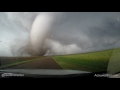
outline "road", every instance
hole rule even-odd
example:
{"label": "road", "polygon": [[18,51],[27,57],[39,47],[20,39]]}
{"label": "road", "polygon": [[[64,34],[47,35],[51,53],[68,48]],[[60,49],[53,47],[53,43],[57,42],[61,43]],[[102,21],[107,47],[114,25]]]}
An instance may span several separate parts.
{"label": "road", "polygon": [[50,57],[43,57],[37,60],[26,63],[15,66],[9,67],[9,69],[63,69]]}

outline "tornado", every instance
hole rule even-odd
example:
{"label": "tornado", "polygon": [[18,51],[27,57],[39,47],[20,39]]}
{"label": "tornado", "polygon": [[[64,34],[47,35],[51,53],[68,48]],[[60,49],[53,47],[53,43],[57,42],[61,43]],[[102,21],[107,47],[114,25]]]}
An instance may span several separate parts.
{"label": "tornado", "polygon": [[47,12],[43,12],[39,14],[38,14],[33,23],[31,28],[30,37],[31,51],[32,57],[34,55],[35,56],[39,56],[44,54],[43,50],[43,46],[45,41],[51,30],[55,22],[55,20],[53,16],[54,16],[54,13],[50,12],[49,13]]}

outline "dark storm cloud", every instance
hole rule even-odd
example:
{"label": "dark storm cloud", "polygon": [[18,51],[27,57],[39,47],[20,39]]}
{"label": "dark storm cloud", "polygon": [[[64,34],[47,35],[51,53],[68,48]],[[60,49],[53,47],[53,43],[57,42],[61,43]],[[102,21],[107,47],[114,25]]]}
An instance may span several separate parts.
{"label": "dark storm cloud", "polygon": [[[83,13],[79,12],[81,13],[76,12],[78,13],[66,13],[67,18],[62,21],[65,21],[61,25],[57,27],[58,28],[51,33],[53,33],[53,37],[51,34],[51,39],[58,41],[61,43],[63,43],[64,46],[71,44],[74,44],[80,47],[81,48],[79,52],[89,51],[93,51],[107,49],[115,47],[116,43],[118,43],[119,42],[120,38],[120,32],[119,27],[120,29],[120,23],[118,19],[119,19],[119,13],[114,13],[110,12],[106,13],[101,12],[95,13],[85,12]],[[119,47],[119,44],[117,44],[116,48],[117,47]]]}
{"label": "dark storm cloud", "polygon": [[[104,47],[102,48],[108,48],[106,47],[114,46],[120,39],[120,22],[114,19],[108,18],[109,19],[105,19],[105,21],[104,21],[102,26],[100,27],[91,27],[87,33],[92,40],[95,46],[100,47],[100,45]],[[98,44],[99,43],[101,44]]]}
{"label": "dark storm cloud", "polygon": [[[46,36],[42,42],[44,44],[41,44],[43,48],[42,52],[46,55],[65,54],[70,54],[86,52],[92,51],[101,50],[112,48],[120,46],[120,41],[119,43],[120,37],[120,17],[119,19],[120,13],[118,12],[66,12],[62,13],[58,12],[60,13],[48,13],[48,15],[52,18],[53,16],[55,21],[56,20],[54,24],[51,24],[51,32],[48,33],[50,34]],[[0,41],[3,41],[0,45],[0,49],[3,53],[0,52],[1,57],[2,56],[7,55],[14,55],[12,56],[21,55],[29,55],[31,54],[27,52],[31,52],[30,48],[28,48],[29,46],[30,34],[32,25],[34,21],[38,14],[43,13],[41,12],[15,12],[7,12],[3,13],[0,13]],[[38,38],[38,42],[41,42],[39,40]],[[42,35],[42,33],[39,34]]]}

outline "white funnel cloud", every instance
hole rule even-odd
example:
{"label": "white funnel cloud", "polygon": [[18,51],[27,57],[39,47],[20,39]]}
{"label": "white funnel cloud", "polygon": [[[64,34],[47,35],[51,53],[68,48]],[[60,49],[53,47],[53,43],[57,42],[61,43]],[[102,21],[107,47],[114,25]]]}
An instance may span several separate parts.
{"label": "white funnel cloud", "polygon": [[43,50],[42,52],[44,42],[46,38],[49,34],[50,30],[51,30],[53,25],[54,25],[54,22],[55,20],[51,14],[52,14],[54,13],[49,13],[43,12],[45,13],[40,13],[35,19],[32,25],[30,36],[31,50],[32,48],[32,55],[43,55]]}

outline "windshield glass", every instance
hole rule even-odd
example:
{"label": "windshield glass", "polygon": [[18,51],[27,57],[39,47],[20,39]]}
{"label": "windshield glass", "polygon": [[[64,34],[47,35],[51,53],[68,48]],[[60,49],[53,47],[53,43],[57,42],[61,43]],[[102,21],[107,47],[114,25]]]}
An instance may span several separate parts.
{"label": "windshield glass", "polygon": [[[41,75],[48,74],[57,75],[62,74],[64,69],[64,73],[67,72],[70,74],[70,72],[76,73],[76,69],[80,73],[87,73],[104,72],[110,75],[115,74],[120,72],[120,29],[120,12],[0,12],[0,70],[2,73],[5,69],[6,70],[10,72],[20,72],[26,74],[39,74]],[[32,70],[33,71],[28,71],[28,70]],[[49,71],[52,70],[54,71]],[[58,71],[59,73],[56,72]]]}

